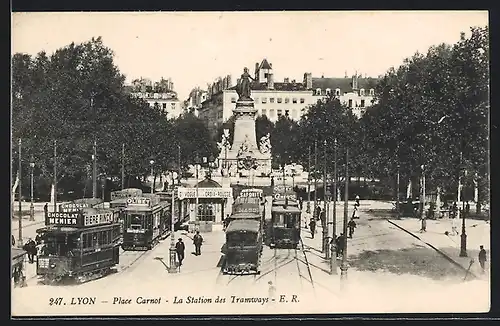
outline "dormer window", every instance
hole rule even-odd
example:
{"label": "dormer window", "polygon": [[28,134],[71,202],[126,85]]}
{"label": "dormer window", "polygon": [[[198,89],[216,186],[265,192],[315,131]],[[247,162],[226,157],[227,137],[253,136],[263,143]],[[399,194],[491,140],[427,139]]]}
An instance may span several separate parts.
{"label": "dormer window", "polygon": [[335,91],[335,95],[338,96],[340,96],[340,90],[338,87]]}
{"label": "dormer window", "polygon": [[320,96],[321,94],[321,89],[319,88],[317,88],[315,94],[315,95]]}
{"label": "dormer window", "polygon": [[326,94],[327,96],[331,94],[331,89],[329,88],[326,89]]}
{"label": "dormer window", "polygon": [[373,88],[369,90],[369,92],[370,96],[374,96],[374,89]]}
{"label": "dormer window", "polygon": [[360,96],[365,96],[365,90],[364,89],[360,89]]}

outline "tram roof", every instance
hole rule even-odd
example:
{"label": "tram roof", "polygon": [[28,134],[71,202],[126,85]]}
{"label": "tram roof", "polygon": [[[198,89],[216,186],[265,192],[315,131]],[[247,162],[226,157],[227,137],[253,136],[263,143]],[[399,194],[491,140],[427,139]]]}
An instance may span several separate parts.
{"label": "tram roof", "polygon": [[234,213],[229,217],[232,219],[251,219],[260,218],[261,214],[260,213],[242,212],[236,212],[238,213]]}
{"label": "tram roof", "polygon": [[298,207],[289,205],[285,208],[284,206],[273,206],[272,208],[272,212],[283,213],[300,213],[301,211]]}
{"label": "tram roof", "polygon": [[226,230],[226,233],[242,231],[259,232],[260,228],[260,222],[253,220],[235,220],[230,223]]}
{"label": "tram roof", "polygon": [[109,202],[112,203],[125,203],[126,205],[128,198],[118,198],[116,199],[115,199]]}
{"label": "tram roof", "polygon": [[124,208],[125,211],[134,211],[145,212],[154,210],[161,207],[165,207],[170,205],[170,202],[166,201],[162,201],[164,202],[160,202],[156,205],[151,207],[149,206],[143,205],[145,206],[139,205],[130,205]]}

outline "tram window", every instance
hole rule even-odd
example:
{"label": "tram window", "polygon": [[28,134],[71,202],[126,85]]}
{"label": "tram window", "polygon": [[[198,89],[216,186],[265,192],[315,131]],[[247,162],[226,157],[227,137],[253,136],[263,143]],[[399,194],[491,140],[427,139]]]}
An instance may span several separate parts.
{"label": "tram window", "polygon": [[228,244],[230,247],[251,246],[256,244],[257,235],[254,233],[249,233],[245,232],[239,233],[235,232],[228,235]]}

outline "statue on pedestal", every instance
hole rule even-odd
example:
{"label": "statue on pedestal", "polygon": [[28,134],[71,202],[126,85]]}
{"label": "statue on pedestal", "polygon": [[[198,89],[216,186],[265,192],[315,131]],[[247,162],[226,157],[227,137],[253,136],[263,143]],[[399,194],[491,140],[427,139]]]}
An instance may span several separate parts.
{"label": "statue on pedestal", "polygon": [[239,100],[252,100],[250,96],[251,92],[251,80],[254,80],[249,73],[247,66],[246,68],[245,66],[244,71],[236,88],[236,91],[239,96]]}

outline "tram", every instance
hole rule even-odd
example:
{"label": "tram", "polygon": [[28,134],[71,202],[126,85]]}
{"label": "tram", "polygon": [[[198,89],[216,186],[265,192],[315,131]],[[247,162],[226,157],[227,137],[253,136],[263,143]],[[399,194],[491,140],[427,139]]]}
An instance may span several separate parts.
{"label": "tram", "polygon": [[226,242],[223,247],[223,252],[225,255],[225,262],[222,268],[223,274],[260,274],[260,261],[263,249],[262,240],[262,232],[259,221],[249,219],[233,220],[226,230]]}
{"label": "tram", "polygon": [[127,206],[122,209],[123,227],[123,241],[122,246],[123,250],[151,250],[170,229],[171,205],[169,202],[161,202],[159,197],[153,194],[147,195],[145,194],[140,197],[132,197],[127,199]]}
{"label": "tram", "polygon": [[296,206],[288,205],[288,199],[285,200],[284,204],[280,206],[274,205],[271,210],[271,220],[269,226],[266,230],[269,234],[266,237],[268,245],[272,248],[297,248],[300,241],[301,221],[301,210]]}
{"label": "tram", "polygon": [[240,197],[246,197],[255,198],[259,198],[262,204],[264,204],[264,200],[263,191],[262,189],[255,188],[251,188],[249,189],[243,189],[240,194]]}
{"label": "tram", "polygon": [[104,276],[110,273],[113,267],[119,263],[120,231],[120,225],[112,211],[105,209],[86,207],[81,208],[77,211],[69,211],[70,207],[66,206],[67,211],[57,212],[48,212],[45,217],[45,227],[35,231],[42,236],[43,243],[36,265],[37,275],[45,282],[54,283],[68,277],[83,282]]}
{"label": "tram", "polygon": [[118,218],[121,224],[121,228],[120,232],[123,236],[124,228],[123,211],[127,206],[129,198],[140,197],[143,193],[141,189],[133,188],[127,188],[120,190],[111,192],[111,200],[109,204],[110,209],[116,214],[120,217]]}

